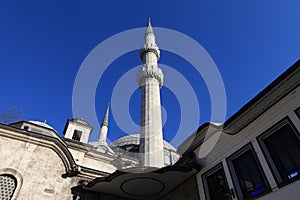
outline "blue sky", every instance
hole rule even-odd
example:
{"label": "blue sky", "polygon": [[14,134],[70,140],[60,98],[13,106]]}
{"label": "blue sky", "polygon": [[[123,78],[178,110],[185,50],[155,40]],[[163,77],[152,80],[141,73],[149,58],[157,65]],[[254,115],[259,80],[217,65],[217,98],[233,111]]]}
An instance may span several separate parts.
{"label": "blue sky", "polygon": [[[277,0],[225,1],[124,1],[31,1],[16,1],[12,0],[0,2],[0,80],[1,84],[0,111],[4,112],[7,108],[16,108],[23,111],[23,119],[44,121],[46,118],[48,123],[61,133],[68,118],[72,118],[72,91],[77,72],[87,55],[101,42],[116,34],[127,30],[146,26],[148,17],[151,17],[153,26],[166,28],[178,31],[187,35],[195,40],[204,47],[216,64],[220,72],[224,82],[227,98],[227,119],[300,58],[300,17],[299,12],[300,2],[296,0],[281,1]],[[141,64],[138,51],[133,51],[118,58],[106,70],[98,85],[95,100],[95,107],[99,121],[101,121],[107,104],[111,99],[112,90],[119,78],[133,67]],[[160,63],[170,66],[179,71],[190,82],[197,94],[200,110],[199,125],[210,120],[210,99],[203,79],[193,71],[193,67],[185,60],[170,52],[162,51]],[[180,105],[174,93],[170,89],[163,87],[162,92],[162,103],[167,113],[167,119],[164,129],[165,139],[171,140],[180,123]],[[139,124],[140,92],[137,88],[131,98],[129,108],[131,116],[135,122]],[[109,139],[113,140],[124,135],[111,116],[110,120]],[[91,140],[96,140],[99,128],[95,127],[95,132],[91,135]],[[137,39],[142,41],[143,35]]]}

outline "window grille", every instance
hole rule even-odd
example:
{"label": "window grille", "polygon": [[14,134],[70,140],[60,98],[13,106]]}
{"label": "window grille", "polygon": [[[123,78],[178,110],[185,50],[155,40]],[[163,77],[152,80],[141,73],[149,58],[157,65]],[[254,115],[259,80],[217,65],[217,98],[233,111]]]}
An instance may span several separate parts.
{"label": "window grille", "polygon": [[17,183],[15,178],[13,176],[7,175],[0,175],[0,199],[3,200],[10,200],[12,197],[16,188]]}

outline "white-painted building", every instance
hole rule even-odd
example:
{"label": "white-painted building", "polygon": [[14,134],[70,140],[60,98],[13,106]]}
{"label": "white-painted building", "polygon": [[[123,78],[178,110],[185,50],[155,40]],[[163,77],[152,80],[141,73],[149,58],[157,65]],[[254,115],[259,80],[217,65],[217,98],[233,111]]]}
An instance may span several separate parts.
{"label": "white-painted building", "polygon": [[249,102],[230,118],[226,121],[224,125],[206,124],[202,126],[187,140],[178,148],[180,153],[194,152],[197,156],[201,169],[196,176],[200,199],[210,199],[214,200],[229,199],[259,199],[266,200],[299,199],[300,195],[300,89],[300,61],[298,61],[265,89]]}

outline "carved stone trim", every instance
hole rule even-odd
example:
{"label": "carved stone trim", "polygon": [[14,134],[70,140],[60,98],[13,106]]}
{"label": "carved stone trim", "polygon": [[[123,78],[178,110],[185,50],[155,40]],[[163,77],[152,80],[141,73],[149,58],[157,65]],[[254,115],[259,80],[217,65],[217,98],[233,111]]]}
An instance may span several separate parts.
{"label": "carved stone trim", "polygon": [[152,78],[156,79],[159,83],[160,87],[162,87],[163,83],[163,74],[161,70],[161,69],[157,68],[159,69],[147,69],[144,67],[139,71],[137,79],[139,87],[142,87],[145,83],[146,79],[151,78]]}

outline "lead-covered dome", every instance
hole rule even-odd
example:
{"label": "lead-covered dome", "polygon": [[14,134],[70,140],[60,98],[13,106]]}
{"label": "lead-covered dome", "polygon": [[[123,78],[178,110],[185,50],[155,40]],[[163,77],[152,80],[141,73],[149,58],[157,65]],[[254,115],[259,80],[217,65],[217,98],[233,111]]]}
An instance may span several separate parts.
{"label": "lead-covered dome", "polygon": [[[117,154],[124,156],[139,158],[139,154],[140,140],[140,134],[132,134],[120,138],[116,140],[109,145]],[[180,156],[177,152],[176,148],[165,140],[163,141],[164,145],[164,159],[165,165],[175,164],[174,163],[178,160]]]}
{"label": "lead-covered dome", "polygon": [[33,120],[29,120],[28,122],[35,124],[39,126],[53,130],[56,132],[57,132],[53,127],[47,124],[46,123],[46,122],[35,121]]}
{"label": "lead-covered dome", "polygon": [[[127,145],[139,145],[140,143],[140,134],[132,134],[120,138],[116,140],[109,145],[112,147],[119,147]],[[176,151],[176,148],[172,145],[166,141],[164,139],[163,144],[164,142],[164,148],[170,150]]]}

